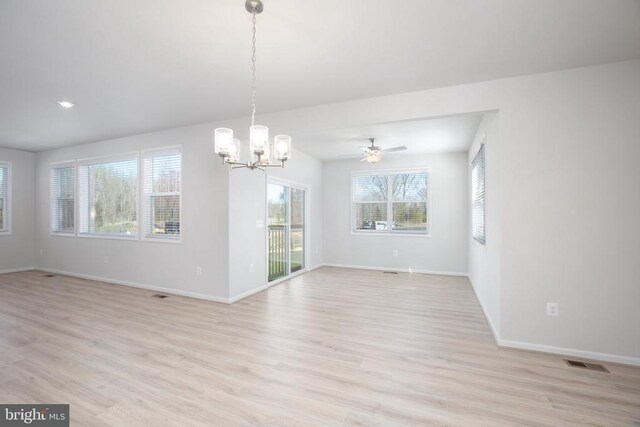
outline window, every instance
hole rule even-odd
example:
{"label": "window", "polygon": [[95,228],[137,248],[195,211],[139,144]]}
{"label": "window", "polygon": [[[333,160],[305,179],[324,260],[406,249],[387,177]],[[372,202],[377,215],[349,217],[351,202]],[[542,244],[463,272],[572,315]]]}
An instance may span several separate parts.
{"label": "window", "polygon": [[11,164],[6,162],[0,162],[0,233],[10,233],[10,190],[11,168]]}
{"label": "window", "polygon": [[138,172],[138,158],[137,154],[107,159],[95,159],[78,161],[78,190],[79,206],[78,211],[80,235],[135,237],[137,233],[137,208],[136,203]]}
{"label": "window", "polygon": [[50,194],[51,198],[50,205],[51,213],[50,211],[51,229],[51,233],[72,234],[75,232],[75,164],[73,162],[52,165],[51,169]]}
{"label": "window", "polygon": [[144,238],[170,239],[179,240],[181,235],[180,223],[181,219],[181,153],[179,147],[160,150],[149,151],[143,153],[143,175],[144,179],[143,208],[143,216]]}
{"label": "window", "polygon": [[473,238],[483,245],[485,244],[485,146],[483,143],[472,162],[472,193],[472,230]]}
{"label": "window", "polygon": [[415,171],[369,172],[353,172],[352,177],[352,231],[359,233],[402,234],[418,234],[429,235],[428,171],[423,169]]}

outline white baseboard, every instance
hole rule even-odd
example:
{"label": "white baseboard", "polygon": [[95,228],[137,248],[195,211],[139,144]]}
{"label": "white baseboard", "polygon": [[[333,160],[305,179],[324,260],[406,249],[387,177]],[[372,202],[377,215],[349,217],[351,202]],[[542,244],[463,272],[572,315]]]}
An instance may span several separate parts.
{"label": "white baseboard", "polygon": [[280,283],[287,281],[311,271],[323,266],[323,264],[319,264],[315,266],[295,273],[293,274],[278,280],[269,283],[238,295],[233,297],[230,297],[228,301],[230,303],[234,303],[240,300],[260,292]]}
{"label": "white baseboard", "polygon": [[[489,325],[498,347],[520,349],[564,356],[636,366],[640,366],[640,358],[603,353],[525,342],[502,339],[496,329],[481,302],[476,296]],[[13,269],[0,270],[0,274],[28,271],[37,269],[46,272],[74,277],[111,284],[126,286],[192,298],[222,303],[233,303],[267,289],[267,286],[261,286],[233,297],[229,298],[218,297],[144,284],[64,271],[42,267],[25,267]],[[321,264],[309,269],[313,270],[322,266],[359,269],[408,272],[408,270],[401,269],[333,264]],[[464,273],[438,272],[412,270],[416,273],[428,274],[466,276]]]}
{"label": "white baseboard", "polygon": [[552,346],[531,343],[500,339],[498,343],[500,347],[521,349],[557,355],[576,357],[591,360],[609,362],[620,364],[636,366],[640,366],[640,358],[587,351],[575,349]]}
{"label": "white baseboard", "polygon": [[8,269],[0,270],[0,274],[4,274],[20,272],[35,270],[37,268],[34,266],[30,267],[24,267],[20,268]]}
{"label": "white baseboard", "polygon": [[640,366],[640,358],[588,351],[540,344],[502,339],[500,336],[477,293],[471,277],[468,277],[477,300],[490,327],[495,342],[498,347],[505,348],[509,348],[526,350],[555,355],[574,357],[591,360],[636,366]]}
{"label": "white baseboard", "polygon": [[319,264],[318,264],[309,268],[310,269],[307,269],[308,272],[312,271],[321,267],[325,265],[326,264],[321,263]]}
{"label": "white baseboard", "polygon": [[477,301],[481,308],[483,312],[485,318],[490,327],[496,345],[500,346],[500,335],[494,324],[485,307],[479,297],[477,291],[470,275],[468,278]]}
{"label": "white baseboard", "polygon": [[132,282],[89,275],[64,271],[43,267],[37,267],[38,270],[56,274],[69,276],[111,284],[119,285],[137,288],[181,296],[216,302],[223,303],[229,303],[229,299],[227,298],[213,296],[178,290],[151,285],[143,284]]}
{"label": "white baseboard", "polygon": [[[381,267],[372,266],[352,265],[340,264],[328,263],[324,263],[323,266],[341,268],[360,269],[364,270],[385,271],[401,272],[410,273],[409,268]],[[457,276],[468,277],[468,273],[459,272],[441,271],[423,270],[415,269],[411,269],[411,272],[421,274],[443,275],[450,276]],[[318,266],[314,268],[318,268]]]}
{"label": "white baseboard", "polygon": [[243,299],[260,292],[269,288],[265,285],[259,287],[229,298],[227,302],[231,304]]}

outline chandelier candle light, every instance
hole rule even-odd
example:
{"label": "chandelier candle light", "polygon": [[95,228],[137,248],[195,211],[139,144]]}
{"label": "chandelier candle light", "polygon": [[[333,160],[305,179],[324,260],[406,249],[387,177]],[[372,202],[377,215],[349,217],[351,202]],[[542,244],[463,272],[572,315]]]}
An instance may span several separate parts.
{"label": "chandelier candle light", "polygon": [[223,160],[223,164],[228,164],[233,169],[238,168],[259,169],[264,171],[268,167],[284,167],[285,162],[291,157],[291,137],[287,135],[276,135],[272,145],[269,140],[269,128],[261,125],[255,125],[255,118],[256,108],[255,104],[256,82],[256,15],[263,11],[264,7],[262,0],[246,0],[245,7],[252,15],[252,102],[251,106],[252,110],[251,119],[249,148],[251,159],[246,163],[240,161],[240,153],[241,143],[239,139],[233,137],[233,130],[226,128],[218,128],[214,130],[215,151]]}

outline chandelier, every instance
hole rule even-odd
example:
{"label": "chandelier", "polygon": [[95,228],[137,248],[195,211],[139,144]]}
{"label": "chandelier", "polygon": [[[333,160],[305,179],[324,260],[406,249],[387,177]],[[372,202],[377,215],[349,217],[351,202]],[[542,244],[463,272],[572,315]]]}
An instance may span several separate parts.
{"label": "chandelier", "polygon": [[231,169],[242,168],[266,170],[267,167],[284,167],[285,162],[291,157],[291,137],[287,135],[276,135],[272,144],[269,139],[269,127],[255,124],[255,118],[256,108],[255,104],[256,84],[256,16],[263,11],[264,7],[262,0],[246,0],[245,5],[246,10],[252,14],[252,72],[251,121],[249,141],[250,159],[246,162],[240,162],[240,153],[241,141],[233,136],[233,130],[228,128],[216,128],[214,132],[214,139],[215,151],[222,159],[224,164],[229,164]]}

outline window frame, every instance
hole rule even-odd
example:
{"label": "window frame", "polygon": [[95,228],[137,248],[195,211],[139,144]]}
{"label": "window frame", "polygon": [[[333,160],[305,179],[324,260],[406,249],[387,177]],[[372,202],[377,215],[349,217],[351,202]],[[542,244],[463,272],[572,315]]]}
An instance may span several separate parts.
{"label": "window frame", "polygon": [[12,161],[0,161],[0,166],[6,167],[7,171],[7,178],[6,180],[7,184],[6,207],[4,207],[3,218],[3,222],[5,222],[7,226],[3,229],[0,229],[0,236],[8,236],[12,234],[12,170]]}
{"label": "window frame", "polygon": [[[140,177],[139,192],[142,199],[146,197],[144,185],[145,185],[145,164],[144,166],[145,155],[149,153],[155,153],[159,154],[175,152],[177,150],[180,154],[180,192],[177,194],[180,198],[179,214],[180,216],[180,233],[178,238],[172,237],[165,235],[153,235],[147,236],[145,228],[146,215],[150,213],[145,210],[145,200],[140,200],[141,213],[140,217],[143,222],[138,222],[138,230],[140,234],[140,240],[147,242],[162,243],[181,244],[183,236],[183,172],[183,154],[182,145],[174,145],[170,146],[166,146],[141,150],[139,158],[140,163],[139,172]],[[173,193],[149,193],[152,195],[170,195]]]}
{"label": "window frame", "polygon": [[[90,157],[76,160],[76,192],[77,196],[76,211],[76,237],[83,238],[109,239],[127,241],[140,241],[140,172],[141,166],[140,161],[141,157],[139,149],[138,151],[129,152],[112,155]],[[134,197],[135,202],[136,222],[135,234],[130,236],[104,233],[85,233],[81,232],[81,221],[83,220],[80,214],[80,204],[82,195],[80,193],[80,167],[98,164],[116,162],[126,160],[132,160],[135,158],[136,168],[136,180],[135,178],[136,189]]]}
{"label": "window frame", "polygon": [[[487,226],[486,219],[486,144],[486,140],[483,138],[470,164],[470,189],[471,227],[471,233],[472,241],[476,244],[486,247]],[[474,211],[475,195],[473,191],[473,175],[474,165],[480,154],[482,154],[482,164],[483,172],[482,177],[483,183],[482,206],[483,213],[482,218],[483,234],[481,240],[475,236],[474,229]]]}
{"label": "window frame", "polygon": [[[377,236],[400,237],[423,238],[428,238],[432,237],[433,225],[433,217],[432,213],[433,209],[432,196],[432,176],[430,167],[415,167],[411,168],[378,169],[362,170],[355,170],[350,172],[349,190],[350,194],[350,217],[349,222],[350,230],[350,234],[354,236]],[[387,204],[387,221],[393,222],[393,204],[403,202],[394,202],[392,198],[388,197],[386,201],[370,202],[356,202],[354,199],[354,178],[360,176],[395,175],[410,174],[412,173],[424,173],[427,177],[427,196],[426,200],[427,218],[427,233],[420,233],[408,231],[380,230],[370,230],[364,231],[355,229],[354,225],[356,203],[383,203]],[[389,186],[389,194],[391,196],[392,186]]]}
{"label": "window frame", "polygon": [[[51,236],[72,237],[76,237],[78,233],[78,172],[77,160],[62,161],[58,161],[50,163],[49,184],[49,233]],[[73,167],[74,171],[74,207],[73,212],[74,228],[73,232],[55,231],[52,226],[53,215],[52,214],[53,207],[52,186],[52,174],[55,169],[66,167]]]}

